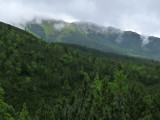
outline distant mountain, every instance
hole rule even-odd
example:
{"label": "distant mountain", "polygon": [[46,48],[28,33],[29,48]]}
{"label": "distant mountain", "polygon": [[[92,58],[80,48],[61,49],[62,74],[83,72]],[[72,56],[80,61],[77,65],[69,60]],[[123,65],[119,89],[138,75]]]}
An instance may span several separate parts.
{"label": "distant mountain", "polygon": [[122,54],[136,57],[147,58],[156,60],[160,60],[160,38],[153,37],[151,36],[147,37],[131,31],[122,31],[118,29],[111,27],[107,27],[99,26],[95,24],[91,23],[83,22],[68,23],[63,21],[51,20],[44,20],[41,22],[36,22],[36,20],[34,21],[28,22],[25,26],[27,30],[45,40],[49,42],[60,42],[67,43],[76,44],[84,46],[91,48],[95,48],[105,52],[113,52]]}
{"label": "distant mountain", "polygon": [[[131,120],[160,120],[160,113],[159,115],[160,107],[160,89],[160,62],[137,59],[130,57],[109,53],[101,52],[90,48],[75,45],[60,43],[48,43],[23,30],[17,28],[13,26],[0,22],[0,120],[83,120]],[[80,25],[81,29],[76,26],[76,27],[72,29],[77,31],[77,35],[81,33],[83,36],[88,36],[83,34],[92,34],[83,32],[87,29],[91,29],[89,27],[82,30],[82,25]],[[107,28],[103,30],[96,28],[93,33],[97,32],[106,32]],[[37,33],[40,33],[44,30],[39,24]],[[110,28],[109,31],[115,31],[114,29]],[[92,29],[97,26],[92,25]],[[55,26],[59,29],[62,27]],[[45,31],[46,39],[47,41],[47,36]],[[61,34],[66,32],[61,31]]]}

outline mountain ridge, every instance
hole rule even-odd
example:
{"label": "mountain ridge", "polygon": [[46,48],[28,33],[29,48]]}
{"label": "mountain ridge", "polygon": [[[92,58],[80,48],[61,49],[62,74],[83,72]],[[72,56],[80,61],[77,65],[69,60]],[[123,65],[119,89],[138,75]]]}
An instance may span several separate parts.
{"label": "mountain ridge", "polygon": [[[160,118],[159,113],[160,108],[159,107],[160,93],[159,95],[160,78],[159,74],[160,68],[160,62],[136,59],[134,58],[109,53],[105,53],[92,49],[76,45],[72,45],[52,43],[48,43],[45,41],[34,36],[26,31],[22,30],[10,25],[6,24],[0,22],[0,98],[0,120],[21,120],[25,119],[32,120],[65,120],[72,119],[70,120],[82,119],[86,120],[91,119],[111,119],[126,119],[130,120],[145,119],[150,119],[157,120]],[[135,111],[133,116],[133,110]]]}
{"label": "mountain ridge", "polygon": [[121,54],[133,56],[135,57],[148,58],[156,60],[160,60],[160,55],[158,54],[160,51],[159,44],[160,46],[160,38],[151,36],[144,36],[132,31],[123,31],[119,29],[117,29],[113,27],[105,27],[97,25],[93,23],[83,22],[78,22],[68,23],[64,21],[54,20],[43,20],[40,22],[35,22],[37,21],[32,22],[28,22],[25,26],[27,30],[45,40],[49,42],[61,42],[73,44],[76,44],[84,46],[91,48],[95,48],[105,52],[113,52]]}

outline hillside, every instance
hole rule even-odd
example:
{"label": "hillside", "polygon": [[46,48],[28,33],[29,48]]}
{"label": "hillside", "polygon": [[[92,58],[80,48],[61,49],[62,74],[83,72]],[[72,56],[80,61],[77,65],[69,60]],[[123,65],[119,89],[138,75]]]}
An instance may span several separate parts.
{"label": "hillside", "polygon": [[50,43],[44,41],[27,32],[7,24],[2,23],[0,21],[0,83],[1,81],[0,90],[0,119],[3,120],[47,120],[77,120],[81,119],[88,120],[98,119],[107,120],[127,119],[128,120],[141,120],[150,119],[156,120],[160,119],[159,110],[160,112],[160,93],[159,95],[160,78],[159,74],[160,70],[160,64],[159,62],[136,59],[111,53],[104,53],[93,49],[89,49],[85,47],[64,44]]}
{"label": "hillside", "polygon": [[105,27],[96,25],[92,23],[82,22],[68,23],[63,21],[51,20],[42,20],[42,22],[37,24],[36,20],[34,21],[28,22],[25,26],[27,30],[45,40],[48,42],[60,42],[74,44],[85,46],[91,48],[95,48],[105,52],[110,52],[119,53],[125,55],[147,59],[150,58],[148,59],[160,60],[160,56],[159,54],[160,50],[159,45],[160,47],[160,39],[155,37],[149,36],[144,36],[134,32],[130,31],[122,31],[118,29],[111,27]]}

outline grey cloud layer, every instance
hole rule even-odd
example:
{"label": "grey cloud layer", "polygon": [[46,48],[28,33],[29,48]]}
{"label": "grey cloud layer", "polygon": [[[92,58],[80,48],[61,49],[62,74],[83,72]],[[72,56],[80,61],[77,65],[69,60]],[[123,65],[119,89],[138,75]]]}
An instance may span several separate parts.
{"label": "grey cloud layer", "polygon": [[26,21],[31,20],[35,17],[62,19],[68,21],[82,20],[83,21],[91,21],[101,25],[109,26],[113,26],[119,28],[123,30],[133,30],[144,34],[160,36],[160,9],[159,4],[160,6],[160,1],[158,0],[0,0],[0,21],[17,24],[15,23],[21,23]]}

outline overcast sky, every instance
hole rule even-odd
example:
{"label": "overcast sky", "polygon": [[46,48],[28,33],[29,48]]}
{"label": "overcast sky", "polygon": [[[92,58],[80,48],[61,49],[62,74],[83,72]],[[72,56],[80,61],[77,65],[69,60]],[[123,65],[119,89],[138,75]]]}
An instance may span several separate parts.
{"label": "overcast sky", "polygon": [[122,29],[123,30],[130,30],[147,35],[152,35],[159,36],[160,38],[160,0],[0,0],[0,21],[13,24],[14,23],[20,23],[31,20],[36,17],[49,18],[58,19],[62,19],[66,21],[72,22],[73,21],[90,21],[105,26],[111,26]]}

